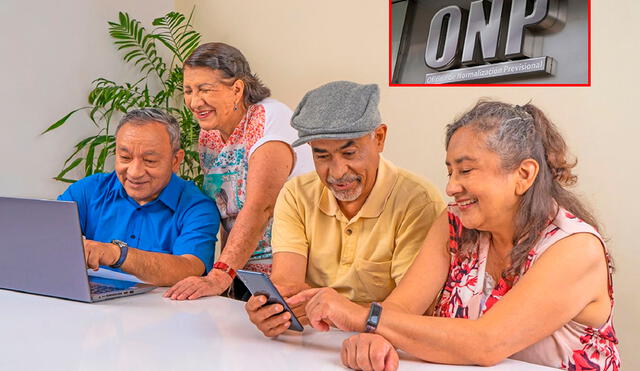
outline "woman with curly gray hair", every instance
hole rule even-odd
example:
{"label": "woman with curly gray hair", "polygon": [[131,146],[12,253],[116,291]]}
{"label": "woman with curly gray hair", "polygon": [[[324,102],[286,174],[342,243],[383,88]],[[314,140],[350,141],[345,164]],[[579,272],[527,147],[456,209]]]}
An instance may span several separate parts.
{"label": "woman with curly gray hair", "polygon": [[620,360],[612,318],[614,305],[611,261],[596,221],[583,204],[567,187],[577,182],[571,171],[575,164],[567,159],[567,146],[557,129],[538,108],[530,104],[521,107],[494,101],[482,101],[446,129],[446,164],[449,176],[446,192],[455,200],[433,225],[418,256],[398,286],[382,304],[373,303],[370,309],[360,307],[328,289],[307,290],[291,298],[290,306],[309,299],[305,313],[314,327],[325,331],[330,323],[344,330],[366,332],[347,339],[342,348],[342,362],[350,368],[379,370],[396,369],[398,357],[395,349],[399,348],[424,360],[439,363],[493,365],[508,357],[562,369],[619,370]]}

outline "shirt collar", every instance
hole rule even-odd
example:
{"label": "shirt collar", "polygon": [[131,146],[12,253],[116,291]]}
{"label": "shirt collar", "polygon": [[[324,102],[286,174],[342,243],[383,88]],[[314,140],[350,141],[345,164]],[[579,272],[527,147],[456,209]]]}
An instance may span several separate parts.
{"label": "shirt collar", "polygon": [[[168,183],[158,196],[158,198],[142,206],[152,205],[158,200],[160,201],[175,212],[184,186],[180,182],[178,176],[173,172]],[[115,190],[119,196],[129,200],[133,203],[137,205],[136,201],[129,197],[121,182],[119,179],[115,182]]]}
{"label": "shirt collar", "polygon": [[[371,191],[360,210],[352,219],[354,222],[358,217],[371,218],[375,218],[380,216],[393,189],[396,183],[398,175],[398,170],[392,163],[380,156],[380,160],[375,183]],[[339,207],[338,202],[332,192],[324,185],[318,204],[319,209],[329,216],[335,216],[344,217]]]}
{"label": "shirt collar", "polygon": [[114,170],[111,174],[117,179],[112,183],[113,185],[113,190],[116,194],[118,196],[125,199],[129,198],[120,180],[115,171]]}
{"label": "shirt collar", "polygon": [[175,211],[177,208],[180,196],[184,187],[184,185],[179,180],[178,176],[174,173],[172,173],[169,183],[167,184],[158,197],[158,199],[162,202],[168,207]]}

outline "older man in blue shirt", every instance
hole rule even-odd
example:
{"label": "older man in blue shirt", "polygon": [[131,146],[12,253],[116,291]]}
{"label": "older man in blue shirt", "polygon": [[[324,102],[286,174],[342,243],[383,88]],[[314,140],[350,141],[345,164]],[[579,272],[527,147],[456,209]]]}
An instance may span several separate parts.
{"label": "older man in blue shirt", "polygon": [[211,269],[220,217],[214,202],[207,197],[192,183],[183,180],[174,174],[185,156],[180,146],[179,126],[175,118],[157,109],[146,108],[132,111],[121,120],[116,130],[116,148],[115,171],[108,174],[96,174],[85,178],[71,185],[58,199],[77,202],[81,227],[85,237],[85,255],[88,268],[98,269],[101,265],[133,274],[142,280],[156,285],[169,286],[189,276],[204,274]]}

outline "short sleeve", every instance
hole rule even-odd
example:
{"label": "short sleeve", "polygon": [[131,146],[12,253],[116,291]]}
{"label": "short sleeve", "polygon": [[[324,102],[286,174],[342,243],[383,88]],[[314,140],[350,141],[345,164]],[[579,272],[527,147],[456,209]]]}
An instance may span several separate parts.
{"label": "short sleeve", "polygon": [[297,133],[290,125],[292,115],[292,111],[285,105],[272,99],[268,99],[262,103],[265,119],[263,136],[255,142],[249,151],[249,158],[255,150],[263,144],[270,141],[281,141],[290,145],[297,137]]}
{"label": "short sleeve", "polygon": [[420,250],[431,227],[435,221],[442,212],[444,208],[444,204],[440,201],[432,201],[427,204],[412,208],[405,215],[398,229],[396,236],[396,248],[393,254],[391,272],[392,279],[398,284],[410,266]]}
{"label": "short sleeve", "polygon": [[96,175],[84,178],[70,185],[62,194],[57,197],[57,200],[64,201],[74,201],[77,205],[80,223],[82,232],[86,234],[86,229],[88,213],[88,203],[91,198],[87,193],[96,189],[97,184],[96,179],[99,175]]}
{"label": "short sleeve", "polygon": [[293,252],[308,257],[309,243],[306,236],[304,223],[302,213],[298,208],[294,191],[290,189],[290,182],[285,184],[279,195],[275,205],[272,232],[272,250],[274,254],[280,252]]}
{"label": "short sleeve", "polygon": [[291,125],[292,112],[290,108],[274,99],[268,98],[260,103],[264,111],[264,127],[263,136],[256,141],[249,149],[249,159],[257,148],[266,143],[272,141],[280,141],[288,144],[294,156],[294,165],[289,176],[289,179],[295,176],[303,174],[314,170],[313,162],[310,149],[308,145],[304,145],[294,148],[290,146],[298,137],[298,133]]}
{"label": "short sleeve", "polygon": [[220,223],[220,216],[217,208],[214,203],[203,195],[202,199],[189,206],[184,212],[180,221],[180,232],[173,244],[172,251],[174,255],[183,255],[188,254],[196,256],[202,261],[205,266],[205,274],[209,272],[212,267],[215,251],[216,238]]}

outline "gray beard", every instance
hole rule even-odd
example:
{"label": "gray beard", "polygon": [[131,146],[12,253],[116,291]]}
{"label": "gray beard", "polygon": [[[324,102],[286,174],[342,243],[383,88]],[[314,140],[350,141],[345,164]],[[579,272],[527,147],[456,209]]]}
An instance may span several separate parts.
{"label": "gray beard", "polygon": [[331,191],[335,198],[340,201],[347,202],[355,201],[362,193],[363,188],[362,184],[359,184],[355,189],[351,191],[347,191],[337,192],[330,188]]}

